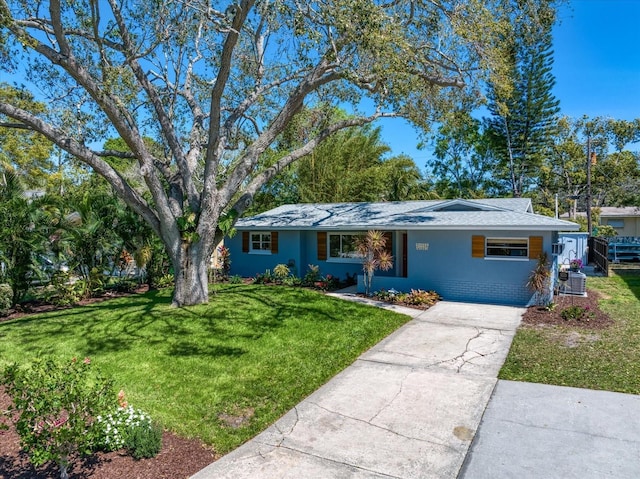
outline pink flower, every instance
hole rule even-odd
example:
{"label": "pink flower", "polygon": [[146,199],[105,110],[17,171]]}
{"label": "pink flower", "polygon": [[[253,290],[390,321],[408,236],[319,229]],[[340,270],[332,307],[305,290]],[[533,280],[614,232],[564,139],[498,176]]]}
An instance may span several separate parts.
{"label": "pink flower", "polygon": [[87,365],[91,363],[91,362],[90,358],[86,357],[85,357],[83,361],[84,364],[88,364]]}

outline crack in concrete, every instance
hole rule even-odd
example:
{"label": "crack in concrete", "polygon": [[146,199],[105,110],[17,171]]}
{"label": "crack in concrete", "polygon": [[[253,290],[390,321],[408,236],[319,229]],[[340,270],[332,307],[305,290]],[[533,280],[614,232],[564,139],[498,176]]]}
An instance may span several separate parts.
{"label": "crack in concrete", "polygon": [[382,412],[391,406],[400,395],[403,391],[404,383],[407,379],[415,370],[411,369],[404,376],[400,381],[400,384],[398,390],[394,396],[382,407],[379,410],[374,416],[370,418],[368,422],[370,423],[376,419]]}
{"label": "crack in concrete", "polygon": [[[480,358],[485,358],[500,353],[500,348],[483,353],[473,350],[471,343],[476,340],[488,334],[498,333],[498,337],[494,338],[485,348],[501,343],[501,338],[514,335],[513,331],[489,328],[481,328],[475,327],[476,334],[467,340],[464,351],[455,357],[445,359],[420,365],[420,368],[432,368],[447,364],[451,364],[456,373],[461,373],[463,368],[468,364],[475,365],[474,361]],[[376,353],[393,355],[393,356],[424,361],[428,361],[428,358],[423,355],[409,354],[401,351],[385,350],[380,350]],[[374,359],[361,358],[360,361],[381,364],[398,365],[397,362]],[[415,368],[416,364],[406,365]],[[456,365],[456,361],[461,363]]]}
{"label": "crack in concrete", "polygon": [[279,424],[280,421],[278,421],[274,424],[274,428],[281,436],[279,440],[276,444],[268,444],[274,447],[281,447],[286,438],[291,435],[298,424],[300,420],[299,412],[297,406],[294,406],[292,410],[295,414],[295,419],[292,425],[288,429],[288,431],[283,431],[285,430],[280,429]]}
{"label": "crack in concrete", "polygon": [[347,415],[340,412],[329,409],[319,404],[310,402],[310,403],[323,410],[331,414],[334,414],[340,417],[352,420],[357,422],[362,423],[380,430],[388,432],[395,436],[413,441],[417,441],[428,444],[436,444],[447,449],[455,452],[459,452],[458,449],[448,444],[441,442],[437,437],[429,436],[433,439],[426,439],[405,435],[386,427],[373,423],[369,421]]}

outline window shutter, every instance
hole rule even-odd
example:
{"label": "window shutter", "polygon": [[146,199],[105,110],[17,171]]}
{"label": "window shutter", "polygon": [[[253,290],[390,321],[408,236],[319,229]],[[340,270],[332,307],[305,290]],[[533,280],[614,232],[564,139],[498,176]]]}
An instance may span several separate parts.
{"label": "window shutter", "polygon": [[475,235],[472,238],[472,258],[484,258],[485,254],[485,236]]}
{"label": "window shutter", "polygon": [[543,249],[543,236],[530,236],[529,239],[529,259],[538,259],[542,253]]}
{"label": "window shutter", "polygon": [[270,233],[271,237],[271,253],[273,254],[277,254],[278,252],[278,232],[272,232]]}
{"label": "window shutter", "polygon": [[327,232],[317,232],[317,256],[318,260],[327,260]]}
{"label": "window shutter", "polygon": [[247,231],[243,231],[242,234],[242,252],[244,253],[248,253],[249,251],[249,245],[250,233]]}

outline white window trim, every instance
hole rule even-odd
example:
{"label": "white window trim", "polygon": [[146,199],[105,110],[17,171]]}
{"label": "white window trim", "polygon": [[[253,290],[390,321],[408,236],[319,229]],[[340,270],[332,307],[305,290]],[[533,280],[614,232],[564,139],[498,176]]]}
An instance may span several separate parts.
{"label": "white window trim", "polygon": [[349,263],[360,264],[363,262],[363,257],[332,257],[330,245],[331,245],[331,236],[340,235],[361,236],[367,233],[366,232],[360,231],[335,231],[333,232],[328,232],[326,246],[327,244],[327,262],[345,263]]}
{"label": "white window trim", "polygon": [[[485,249],[485,255],[484,259],[492,261],[510,261],[521,262],[530,261],[529,257],[530,247],[529,237],[486,237],[485,240],[484,251]],[[527,246],[526,255],[522,256],[509,256],[491,255],[487,255],[488,244],[490,240],[493,241],[507,240],[508,241],[526,241]]]}
{"label": "white window trim", "polygon": [[[249,231],[249,254],[266,255],[270,255],[272,254],[271,250],[272,240],[270,231]],[[269,235],[270,239],[269,242],[269,249],[253,249],[253,235],[260,234],[261,236],[260,244],[265,243],[262,239],[262,235]]]}

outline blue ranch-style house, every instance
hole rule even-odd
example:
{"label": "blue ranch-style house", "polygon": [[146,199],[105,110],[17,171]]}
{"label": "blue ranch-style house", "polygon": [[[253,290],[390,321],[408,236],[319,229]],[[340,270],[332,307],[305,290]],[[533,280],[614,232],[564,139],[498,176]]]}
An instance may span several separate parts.
{"label": "blue ranch-style house", "polygon": [[394,267],[388,271],[376,271],[372,290],[391,289],[408,292],[412,289],[434,290],[447,300],[519,305],[528,305],[534,294],[525,286],[541,252],[547,251],[554,278],[556,265],[552,260],[553,244],[558,242],[559,231],[577,231],[580,227],[575,223],[534,214],[530,199],[442,200],[368,203],[305,204],[285,205],[237,222],[238,235],[224,241],[231,253],[231,274],[250,277],[281,264],[287,264],[297,276],[303,276],[311,264],[319,266],[321,274],[344,278],[358,274],[358,291],[363,292],[362,263],[354,251],[354,238],[371,230],[385,231],[387,246],[394,256]]}

